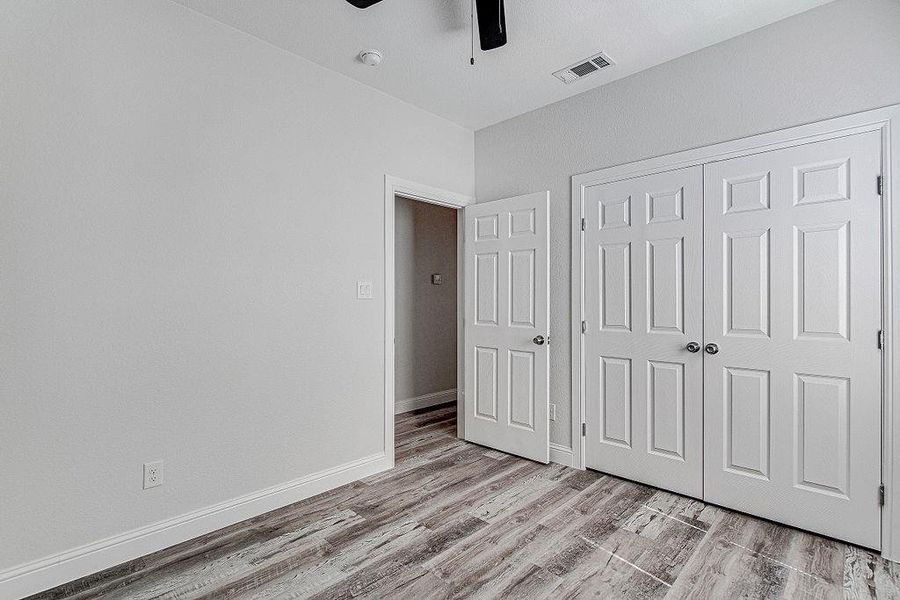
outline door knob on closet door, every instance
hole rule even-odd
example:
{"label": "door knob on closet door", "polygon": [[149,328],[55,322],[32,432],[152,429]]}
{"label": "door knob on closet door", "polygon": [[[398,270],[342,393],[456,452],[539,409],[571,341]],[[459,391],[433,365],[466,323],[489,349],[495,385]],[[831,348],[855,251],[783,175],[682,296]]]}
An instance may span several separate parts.
{"label": "door knob on closet door", "polygon": [[543,335],[536,335],[532,340],[534,344],[539,345],[543,345],[546,341]]}
{"label": "door knob on closet door", "polygon": [[719,347],[714,343],[708,343],[705,347],[705,351],[709,354],[717,354],[719,350]]}
{"label": "door knob on closet door", "polygon": [[686,348],[687,350],[692,353],[696,353],[700,351],[701,347],[701,346],[698,342],[694,341],[687,343]]}

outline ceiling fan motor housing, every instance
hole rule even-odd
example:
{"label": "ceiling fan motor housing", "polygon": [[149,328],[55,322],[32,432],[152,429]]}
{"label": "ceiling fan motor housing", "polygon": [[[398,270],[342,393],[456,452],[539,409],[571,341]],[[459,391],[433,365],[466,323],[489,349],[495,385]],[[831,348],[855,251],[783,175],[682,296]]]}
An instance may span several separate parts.
{"label": "ceiling fan motor housing", "polygon": [[[481,49],[485,51],[501,47],[507,43],[507,33],[506,29],[504,0],[475,0]],[[346,0],[356,8],[365,9],[375,4],[381,0]]]}
{"label": "ceiling fan motor housing", "polygon": [[367,8],[375,4],[381,0],[348,0],[349,3],[358,8],[363,9]]}

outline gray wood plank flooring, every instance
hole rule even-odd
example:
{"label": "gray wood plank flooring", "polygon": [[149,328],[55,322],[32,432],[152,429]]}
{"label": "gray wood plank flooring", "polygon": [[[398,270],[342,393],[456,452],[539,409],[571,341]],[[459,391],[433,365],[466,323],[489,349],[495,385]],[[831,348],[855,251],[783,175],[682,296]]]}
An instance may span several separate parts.
{"label": "gray wood plank flooring", "polygon": [[778,598],[803,599],[900,598],[900,566],[885,562],[872,552],[607,475],[530,462],[455,439],[455,409],[446,407],[398,416],[396,425],[396,468],[32,597],[36,600],[151,599],[442,598],[621,598],[625,599]]}

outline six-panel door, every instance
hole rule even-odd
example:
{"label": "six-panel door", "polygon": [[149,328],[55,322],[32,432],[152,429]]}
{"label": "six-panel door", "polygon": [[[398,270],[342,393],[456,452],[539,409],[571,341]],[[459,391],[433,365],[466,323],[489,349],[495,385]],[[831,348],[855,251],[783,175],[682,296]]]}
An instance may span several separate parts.
{"label": "six-panel door", "polygon": [[881,170],[879,133],[866,133],[736,158],[649,176],[585,187],[582,194],[585,333],[583,337],[586,466],[873,548],[880,548],[881,356],[877,341],[881,326],[880,199],[875,182]]}
{"label": "six-panel door", "polygon": [[549,270],[549,194],[545,192],[472,205],[465,209],[465,420],[466,440],[545,463],[549,462]]}
{"label": "six-panel door", "polygon": [[585,289],[584,375],[587,430],[585,452],[586,466],[692,496],[702,495],[702,356],[687,350],[689,342],[702,340],[702,167],[691,168],[585,188],[583,197]]}
{"label": "six-panel door", "polygon": [[880,170],[880,138],[878,133],[867,133],[708,164],[705,168],[705,339],[718,346],[718,353],[705,355],[705,500],[873,548],[880,547],[880,526],[881,358],[876,339],[881,326],[880,251],[880,202],[875,183]]}

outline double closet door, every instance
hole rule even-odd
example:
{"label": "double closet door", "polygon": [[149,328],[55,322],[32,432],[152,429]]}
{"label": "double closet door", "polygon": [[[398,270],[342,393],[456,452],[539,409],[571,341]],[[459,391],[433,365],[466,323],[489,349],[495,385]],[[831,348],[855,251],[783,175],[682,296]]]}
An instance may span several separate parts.
{"label": "double closet door", "polygon": [[872,548],[880,548],[881,414],[881,356],[877,340],[881,325],[881,204],[875,184],[881,169],[880,139],[877,133],[866,133],[736,158],[586,188],[584,192],[584,374],[586,466]]}

